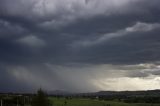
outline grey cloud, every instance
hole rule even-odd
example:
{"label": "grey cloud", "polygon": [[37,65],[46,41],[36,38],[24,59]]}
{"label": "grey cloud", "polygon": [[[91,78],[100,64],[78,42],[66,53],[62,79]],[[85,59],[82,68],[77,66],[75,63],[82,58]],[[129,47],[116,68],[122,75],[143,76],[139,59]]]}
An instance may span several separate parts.
{"label": "grey cloud", "polygon": [[[110,15],[110,14],[118,12],[118,13],[125,12],[123,11],[128,10],[124,7],[129,8],[126,6],[130,5],[130,1],[128,0],[123,0],[120,2],[116,0],[109,1],[107,0],[100,0],[102,1],[95,0],[87,2],[87,5],[85,1],[86,0],[80,0],[82,1],[76,0],[66,0],[68,1],[56,0],[52,1],[48,0],[30,0],[26,1],[24,0],[20,1],[18,0],[10,2],[11,1],[6,0],[2,0],[1,3],[1,10],[2,16],[16,16],[22,17],[25,19],[32,20],[36,22],[41,22],[40,25],[40,26],[47,27],[45,26],[51,27],[55,27],[62,26],[69,22],[69,23],[79,18],[82,18],[93,17],[97,15]],[[23,6],[23,8],[22,9],[18,6]],[[138,1],[132,1],[132,3],[136,2]]]}
{"label": "grey cloud", "polygon": [[131,33],[142,32],[142,33],[145,32],[152,31],[156,29],[159,29],[160,28],[160,24],[152,24],[137,22],[136,24],[130,27],[128,27],[124,29],[116,31],[117,32],[102,34],[104,35],[98,35],[101,37],[98,37],[92,40],[91,37],[89,40],[83,41],[74,41],[76,42],[70,45],[73,46],[71,45],[75,46],[77,49],[77,46],[88,47],[88,46],[92,46],[96,45],[100,43],[106,42],[111,39],[113,39],[119,37],[128,36],[133,34]]}
{"label": "grey cloud", "polygon": [[[154,65],[157,67],[153,68],[150,68],[147,66],[152,64],[144,64],[142,69],[142,65],[114,65],[102,64],[104,65],[96,65],[76,64],[57,65],[51,64],[45,63],[47,64],[41,64],[41,66],[32,65],[26,66],[14,66],[7,68],[11,71],[9,71],[9,75],[16,79],[19,83],[22,81],[29,85],[32,88],[36,88],[40,87],[40,86],[46,90],[50,91],[52,90],[59,89],[67,91],[78,92],[76,91],[82,92],[93,91],[102,90],[101,86],[107,87],[107,89],[112,88],[116,90],[119,88],[113,88],[116,86],[109,83],[116,82],[117,84],[117,80],[128,78],[129,80],[127,81],[133,81],[137,79],[141,80],[142,78],[145,81],[144,79],[152,79],[152,77],[150,77],[151,73],[149,70],[155,70],[158,66],[159,65]],[[152,75],[155,75],[153,71]],[[102,83],[101,80],[105,80]],[[130,83],[128,82],[126,81],[126,83]],[[122,89],[126,89],[128,88],[124,88]],[[95,83],[100,82],[97,84]],[[128,67],[128,69],[125,68]],[[138,68],[141,67],[141,69]],[[156,75],[159,76],[159,74]]]}
{"label": "grey cloud", "polygon": [[[159,78],[159,71],[158,64],[154,64],[160,60],[160,48],[159,25],[160,21],[159,10],[160,12],[159,4],[159,0],[140,0],[142,1],[136,0],[100,0],[59,0],[16,0],[12,1],[8,0],[0,0],[0,66],[1,72],[4,76],[0,77],[0,84],[4,86],[0,89],[3,91],[7,90],[17,90],[15,88],[33,90],[40,86],[42,86],[48,90],[59,89],[63,89],[75,91],[89,91],[101,90],[107,87],[112,88],[118,83],[118,79],[122,80],[127,79],[135,83],[135,80],[141,81],[145,84],[151,82],[146,78],[149,78],[156,83],[158,82],[155,80]],[[158,83],[155,88],[159,87]],[[7,82],[5,84],[2,79]],[[131,89],[128,85],[127,89]],[[146,88],[151,89],[147,85]],[[150,63],[153,65],[146,65]],[[154,76],[152,79],[150,75]],[[7,84],[12,83],[11,85]]]}
{"label": "grey cloud", "polygon": [[29,36],[25,36],[25,37],[18,40],[17,41],[17,42],[28,45],[28,46],[35,47],[41,47],[45,46],[45,42],[42,40],[33,35],[27,35]]}
{"label": "grey cloud", "polygon": [[1,20],[0,21],[0,32],[1,36],[0,34],[1,39],[3,37],[17,37],[15,36],[20,35],[28,32],[27,31],[27,30],[21,26],[10,22],[9,21]]}
{"label": "grey cloud", "polygon": [[[98,40],[97,39],[93,40],[94,41],[90,40],[88,41],[95,45],[88,46],[86,45],[82,46],[72,45],[76,48],[73,48],[73,50],[76,50],[78,55],[83,57],[80,57],[86,60],[86,61],[90,61],[98,63],[100,61],[106,63],[110,62],[114,64],[114,62],[117,63],[121,62],[122,64],[124,61],[125,65],[126,63],[131,64],[136,62],[139,63],[154,61],[158,61],[159,56],[157,54],[158,50],[159,51],[158,47],[159,43],[158,44],[159,40],[158,33],[159,33],[158,29],[152,30],[154,31],[144,32],[128,32],[125,28],[124,32],[123,30],[119,32],[119,30],[116,37],[110,36],[113,38],[109,40],[108,40],[101,42],[101,40],[98,44],[94,43]],[[85,40],[83,41],[82,39],[82,45]],[[90,39],[94,38],[93,37],[90,37]]]}

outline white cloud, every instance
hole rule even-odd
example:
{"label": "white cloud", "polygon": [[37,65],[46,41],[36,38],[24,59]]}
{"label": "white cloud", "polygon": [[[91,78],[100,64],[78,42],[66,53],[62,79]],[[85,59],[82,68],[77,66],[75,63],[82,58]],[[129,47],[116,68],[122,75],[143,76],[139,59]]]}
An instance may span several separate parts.
{"label": "white cloud", "polygon": [[43,47],[45,44],[45,42],[37,37],[33,35],[29,35],[27,36],[26,36],[18,40],[17,41],[28,46],[33,47]]}
{"label": "white cloud", "polygon": [[93,81],[94,84],[100,88],[98,89],[105,90],[109,90],[113,91],[113,90],[117,91],[132,90],[130,91],[141,90],[150,90],[159,89],[160,87],[160,76],[148,76],[150,77],[142,78],[137,78],[139,77],[135,78],[124,77],[122,78],[108,78],[104,79],[94,80]]}

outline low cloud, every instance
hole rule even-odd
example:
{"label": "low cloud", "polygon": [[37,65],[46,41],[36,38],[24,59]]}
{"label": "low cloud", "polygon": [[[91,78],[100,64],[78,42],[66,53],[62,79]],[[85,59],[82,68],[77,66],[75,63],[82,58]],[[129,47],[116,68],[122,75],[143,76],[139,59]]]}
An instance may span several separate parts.
{"label": "low cloud", "polygon": [[101,35],[97,35],[101,37],[97,37],[93,39],[91,38],[87,40],[80,41],[76,41],[72,44],[70,45],[76,48],[80,46],[83,47],[87,47],[96,45],[106,42],[111,39],[118,38],[118,37],[131,36],[131,35],[134,36],[132,33],[142,33],[152,31],[158,29],[160,29],[160,24],[158,23],[149,23],[137,22],[136,24],[130,27],[128,27],[124,29],[119,30],[115,32],[105,34]]}
{"label": "low cloud", "polygon": [[135,90],[152,89],[160,87],[159,78],[160,80],[160,74],[155,74],[153,70],[160,69],[158,65],[154,64],[154,67],[148,67],[149,65],[151,66],[152,64],[145,64],[142,66],[141,64],[133,65],[113,65],[105,64],[101,65],[77,64],[55,65],[54,65],[48,63],[44,64],[41,64],[41,68],[40,66],[32,65],[25,67],[27,66],[13,66],[8,68],[8,72],[10,76],[16,80],[16,82],[20,83],[22,82],[28,85],[32,88],[37,88],[41,87],[48,91],[56,90],[59,89],[67,91],[76,92],[85,92],[101,90]]}
{"label": "low cloud", "polygon": [[4,38],[7,37],[5,38],[10,37],[17,37],[15,36],[20,35],[24,33],[27,33],[27,30],[21,26],[17,24],[11,23],[9,21],[1,20],[0,18],[0,38]]}
{"label": "low cloud", "polygon": [[134,26],[126,28],[126,31],[131,32],[144,32],[151,31],[157,29],[159,29],[160,28],[160,24],[158,23],[147,23],[137,22]]}
{"label": "low cloud", "polygon": [[126,90],[128,91],[143,90],[154,90],[155,88],[159,88],[160,86],[160,82],[159,84],[160,78],[159,76],[149,76],[151,77],[143,78],[131,78],[127,77],[121,78],[114,78],[110,79],[112,78],[107,79],[93,80],[94,84],[98,86],[101,90],[109,90],[122,91]]}
{"label": "low cloud", "polygon": [[42,40],[33,35],[28,35],[30,36],[25,36],[25,37],[18,40],[17,41],[25,45],[32,47],[41,47],[45,46],[45,42]]}

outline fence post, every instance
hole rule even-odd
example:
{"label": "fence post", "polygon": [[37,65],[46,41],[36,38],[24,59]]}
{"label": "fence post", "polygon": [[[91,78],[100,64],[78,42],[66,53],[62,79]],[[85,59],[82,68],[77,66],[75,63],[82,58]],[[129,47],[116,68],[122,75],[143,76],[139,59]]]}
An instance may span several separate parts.
{"label": "fence post", "polygon": [[3,106],[3,102],[1,98],[1,106]]}
{"label": "fence post", "polygon": [[18,98],[17,101],[17,106],[19,106],[18,103]]}

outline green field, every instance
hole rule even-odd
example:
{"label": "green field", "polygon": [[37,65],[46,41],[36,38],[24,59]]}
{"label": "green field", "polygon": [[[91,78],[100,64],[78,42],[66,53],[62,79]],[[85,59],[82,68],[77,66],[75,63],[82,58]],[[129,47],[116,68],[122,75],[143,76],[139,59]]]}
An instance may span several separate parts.
{"label": "green field", "polygon": [[[127,103],[112,101],[101,101],[94,99],[96,100],[90,99],[81,99],[79,98],[75,99],[77,98],[72,99],[58,98],[60,99],[56,98],[50,98],[51,102],[52,100],[53,106],[160,106],[160,104],[151,104],[141,103],[135,104],[137,103],[133,104],[135,103]],[[66,100],[66,105],[65,103]]]}

